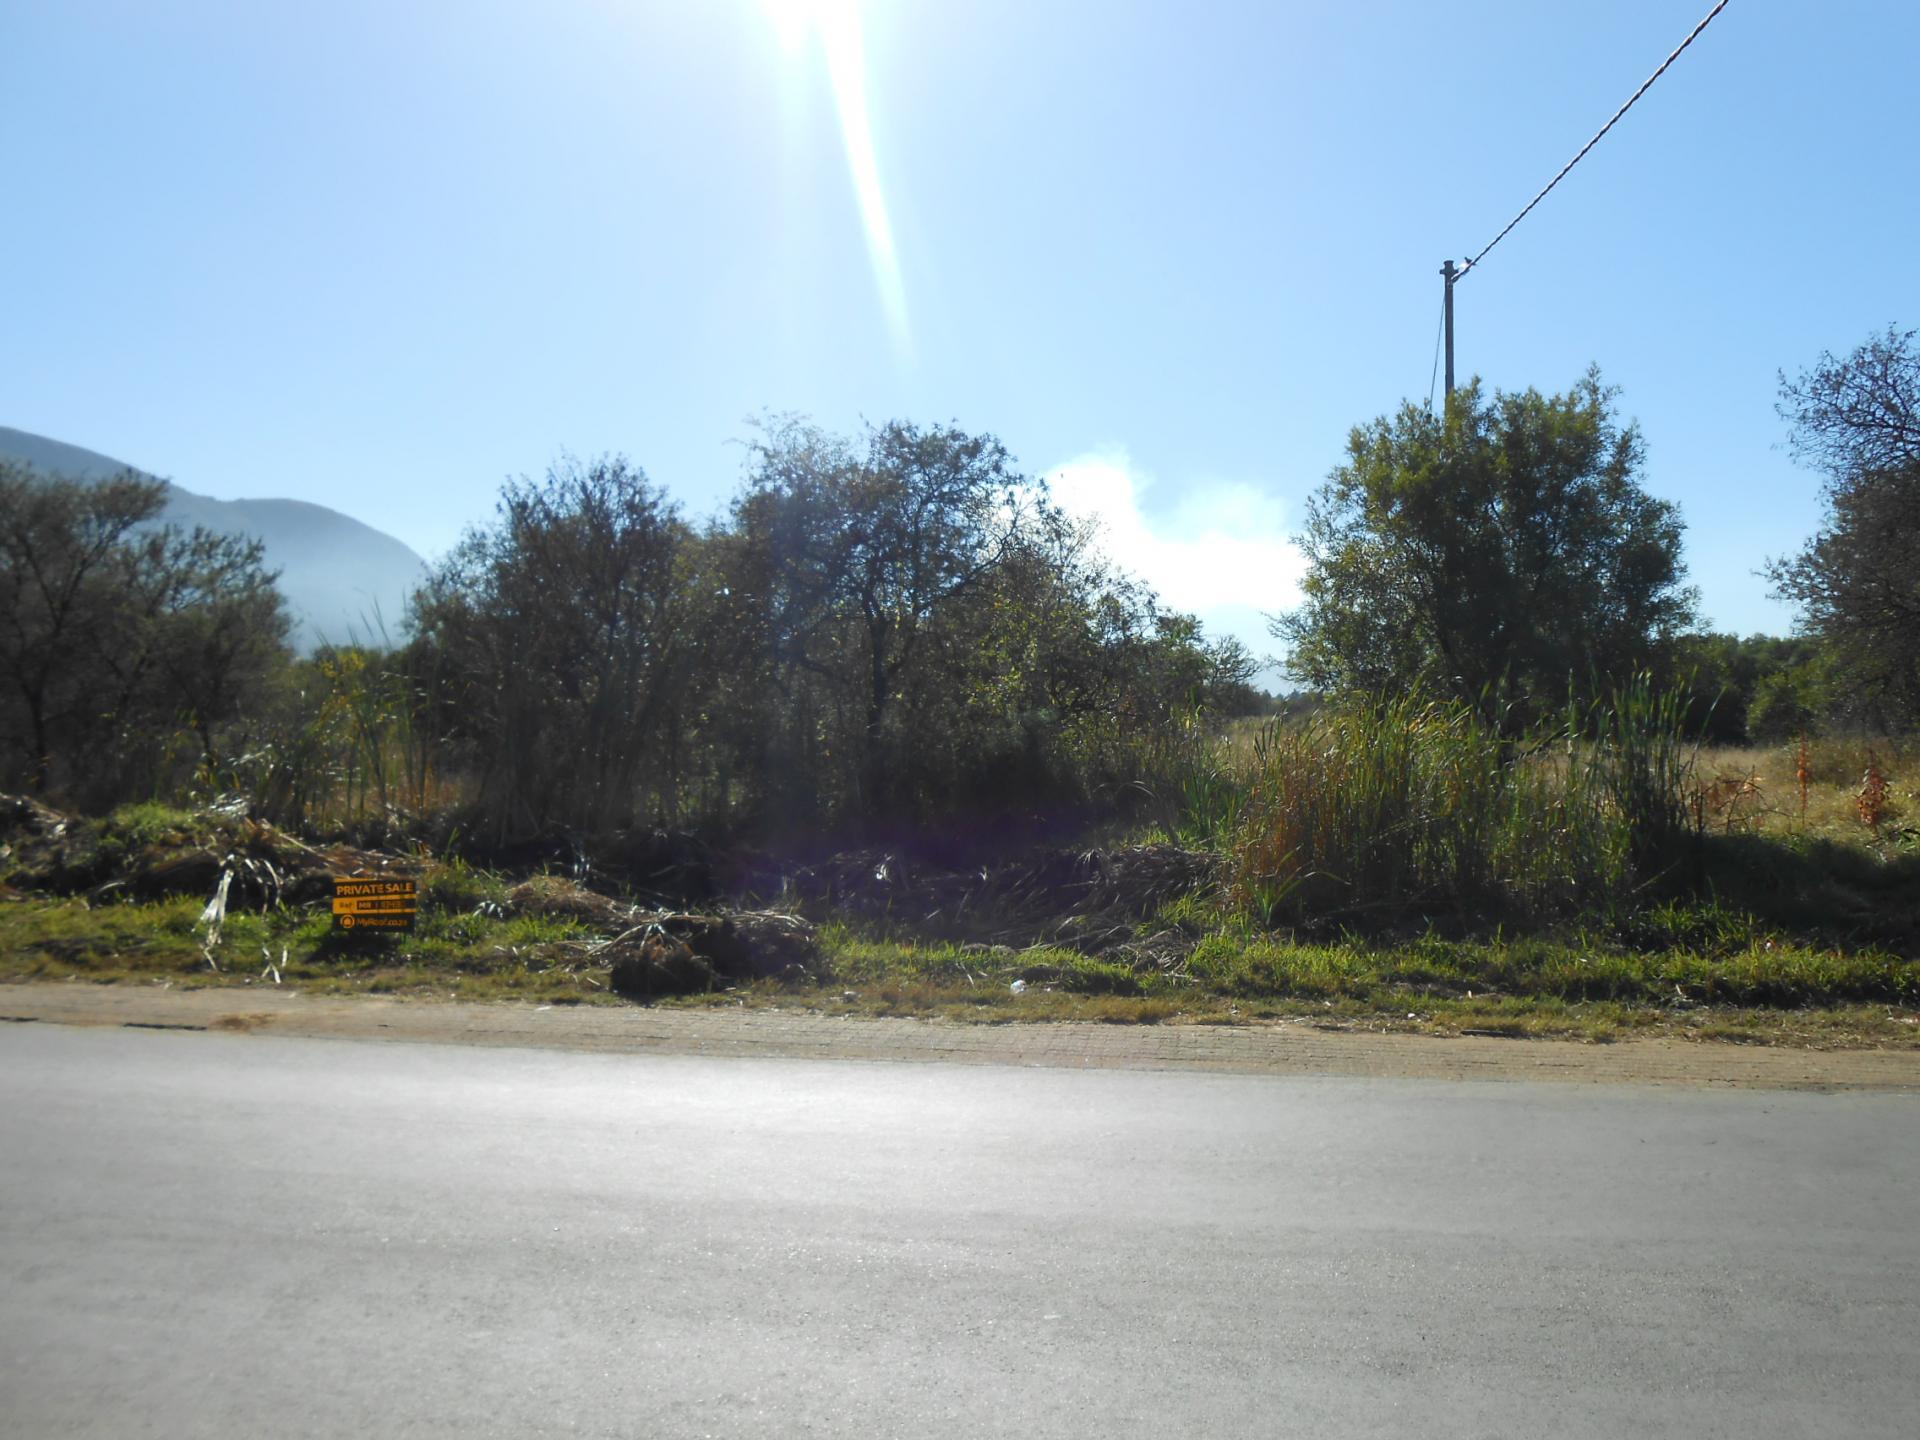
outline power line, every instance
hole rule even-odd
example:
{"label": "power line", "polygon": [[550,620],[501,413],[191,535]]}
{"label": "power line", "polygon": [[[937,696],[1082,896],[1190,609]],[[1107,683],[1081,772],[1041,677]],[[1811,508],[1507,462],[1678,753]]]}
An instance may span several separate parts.
{"label": "power line", "polygon": [[1467,261],[1452,279],[1456,281],[1472,271],[1480,262],[1585,156],[1647,91],[1728,4],[1730,0],[1718,0],[1711,10],[1639,88],[1539,193],[1477,254]]}
{"label": "power line", "polygon": [[1427,408],[1431,412],[1438,373],[1441,342],[1445,318],[1445,301],[1443,296],[1441,313],[1436,326],[1436,336],[1432,368],[1430,375],[1430,384]]}

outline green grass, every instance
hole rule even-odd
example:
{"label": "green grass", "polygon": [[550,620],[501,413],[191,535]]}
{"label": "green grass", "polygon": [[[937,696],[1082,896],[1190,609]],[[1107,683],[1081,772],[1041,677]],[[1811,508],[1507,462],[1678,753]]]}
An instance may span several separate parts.
{"label": "green grass", "polygon": [[[1668,1032],[1744,1041],[1915,1046],[1920,995],[1920,847],[1842,830],[1679,832],[1686,767],[1656,706],[1559,734],[1556,747],[1516,752],[1464,709],[1403,702],[1338,711],[1263,737],[1249,755],[1190,781],[1170,832],[1233,850],[1238,885],[1170,900],[1102,957],[1051,944],[1018,949],[830,918],[820,932],[828,968],[819,983],[750,985],[670,1003],[805,1006],[834,1013],[928,1016],[989,1023],[1073,1019],[1133,1023],[1240,1023],[1287,1018],[1334,1026],[1601,1039]],[[324,904],[231,912],[209,962],[197,896],[146,903],[27,897],[0,899],[0,979],[238,986],[573,1003],[613,1000],[579,921],[508,913],[504,877],[451,857],[424,867],[418,928],[408,935],[338,936]],[[89,824],[88,846],[124,857],[200,842],[215,819],[143,804]],[[1687,856],[1685,884],[1666,872],[1676,848]]]}
{"label": "green grass", "polygon": [[449,857],[430,866],[420,882],[420,901],[425,911],[478,912],[484,916],[504,915],[509,885],[499,874],[471,865],[459,857]]}
{"label": "green grass", "polygon": [[[927,1017],[983,1023],[1054,1021],[1231,1024],[1290,1019],[1335,1028],[1610,1040],[1636,1034],[1676,1033],[1749,1043],[1920,1046],[1920,978],[1913,963],[1870,948],[1846,953],[1763,937],[1711,911],[1667,918],[1688,945],[1648,952],[1588,937],[1294,943],[1241,928],[1204,937],[1181,969],[1143,971],[1058,948],[996,949],[902,938],[831,924],[822,932],[830,973],[816,985],[764,983],[666,1003],[802,1007],[830,1013]],[[212,969],[202,951],[198,900],[87,907],[78,900],[17,900],[0,905],[0,979],[241,986],[274,984],[266,964],[278,966],[281,986],[316,993],[363,993],[571,1003],[616,1003],[581,946],[586,933],[570,921],[427,909],[414,935],[340,941],[321,910],[230,914]],[[1191,925],[1207,913],[1182,900],[1169,907]]]}
{"label": "green grass", "polygon": [[1692,943],[1653,951],[1634,950],[1605,935],[1381,941],[1352,936],[1334,943],[1297,943],[1265,934],[1189,897],[1165,907],[1142,931],[1162,930],[1172,920],[1196,927],[1213,926],[1179,969],[1141,971],[1054,948],[992,949],[829,926],[824,936],[832,961],[832,980],[810,993],[763,986],[744,995],[755,1003],[810,1003],[834,1013],[922,1015],[990,1022],[1083,1019],[1130,1023],[1239,1023],[1275,1019],[1309,1020],[1324,1025],[1446,1033],[1549,1035],[1596,1040],[1667,1031],[1724,1038],[1913,1046],[1920,1041],[1909,1021],[1920,1002],[1920,966],[1881,950],[1832,950],[1775,938],[1711,910],[1692,915],[1670,908],[1665,921]]}
{"label": "green grass", "polygon": [[1384,946],[1357,941],[1333,945],[1298,945],[1270,940],[1244,944],[1218,937],[1201,942],[1188,963],[1197,981],[1211,992],[1245,998],[1305,997],[1379,1005],[1417,996],[1424,1000],[1482,999],[1551,1000],[1568,1004],[1599,1001],[1663,1009],[1708,1004],[1789,1008],[1876,1001],[1910,1009],[1920,999],[1920,973],[1913,964],[1876,951],[1845,953],[1768,940],[1722,954],[1681,949],[1647,953],[1594,942],[1525,938],[1508,941],[1459,941],[1431,938]]}
{"label": "green grass", "polygon": [[96,856],[106,868],[117,867],[156,847],[179,847],[208,836],[213,828],[207,817],[155,802],[146,802],[119,807],[98,824]]}
{"label": "green grass", "polygon": [[468,998],[591,999],[607,995],[605,971],[586,964],[581,944],[590,935],[572,921],[424,908],[413,934],[345,937],[335,933],[325,907],[229,912],[210,960],[198,922],[203,902],[186,897],[151,903],[88,905],[80,899],[20,900],[0,905],[0,980],[88,980],[99,983],[162,982],[183,986],[266,984],[317,992],[452,993]]}

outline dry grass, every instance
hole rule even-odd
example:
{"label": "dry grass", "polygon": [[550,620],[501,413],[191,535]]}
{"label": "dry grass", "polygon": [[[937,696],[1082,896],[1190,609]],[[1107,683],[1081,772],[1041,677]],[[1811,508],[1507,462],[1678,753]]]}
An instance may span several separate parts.
{"label": "dry grass", "polygon": [[[1770,745],[1701,748],[1693,772],[1707,794],[1707,816],[1710,829],[1784,836],[1801,835],[1859,844],[1873,840],[1873,828],[1861,823],[1860,792],[1871,767],[1885,780],[1887,812],[1879,829],[1920,821],[1920,736],[1901,737],[1817,737],[1785,741]],[[1221,734],[1218,753],[1223,770],[1243,780],[1255,773],[1262,733],[1270,722],[1252,718],[1233,721]],[[1805,806],[1801,804],[1803,758]]]}
{"label": "dry grass", "polygon": [[[1706,814],[1709,828],[1725,833],[1751,833],[1783,838],[1808,837],[1858,845],[1884,841],[1920,813],[1920,737],[1809,739],[1803,753],[1797,741],[1757,747],[1720,748],[1700,751],[1695,771],[1705,785],[1714,787],[1718,795]],[[1883,788],[1877,804],[1880,825],[1863,824],[1862,799],[1869,772],[1876,773]]]}

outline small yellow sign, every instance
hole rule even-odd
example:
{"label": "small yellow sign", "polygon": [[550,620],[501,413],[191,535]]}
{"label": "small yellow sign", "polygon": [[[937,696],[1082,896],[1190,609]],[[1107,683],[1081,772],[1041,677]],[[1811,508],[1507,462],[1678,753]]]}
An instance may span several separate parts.
{"label": "small yellow sign", "polygon": [[412,879],[369,879],[357,877],[335,877],[331,910],[336,930],[408,930],[412,928],[417,910],[417,882]]}

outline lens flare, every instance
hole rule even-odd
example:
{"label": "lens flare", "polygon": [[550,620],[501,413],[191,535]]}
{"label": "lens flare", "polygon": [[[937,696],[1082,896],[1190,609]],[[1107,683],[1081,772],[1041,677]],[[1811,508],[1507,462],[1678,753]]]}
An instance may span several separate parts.
{"label": "lens flare", "polygon": [[904,356],[911,348],[904,286],[879,168],[867,98],[866,69],[860,16],[855,0],[766,0],[768,12],[789,55],[799,52],[809,34],[820,38],[848,165],[865,236],[877,294],[895,342]]}

